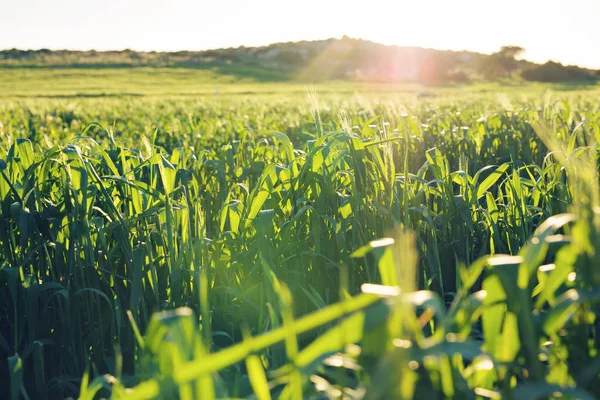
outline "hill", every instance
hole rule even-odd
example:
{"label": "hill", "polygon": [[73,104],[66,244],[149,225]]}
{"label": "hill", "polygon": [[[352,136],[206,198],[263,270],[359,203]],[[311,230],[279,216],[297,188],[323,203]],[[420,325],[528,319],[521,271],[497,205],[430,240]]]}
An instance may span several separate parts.
{"label": "hill", "polygon": [[0,51],[0,68],[36,67],[41,68],[132,68],[137,67],[176,68],[213,68],[236,69],[260,80],[274,81],[281,80],[320,80],[345,79],[373,82],[418,82],[432,84],[447,82],[462,82],[474,79],[491,79],[519,75],[529,80],[582,81],[592,81],[600,78],[600,71],[591,70],[554,63],[546,67],[524,60],[514,59],[521,49],[517,47],[504,47],[499,52],[489,55],[467,51],[446,51],[416,47],[388,46],[364,40],[345,37],[340,39],[278,43],[260,47],[244,47],[197,51],[159,52],[143,52],[125,49],[121,51],[25,50],[15,49]]}

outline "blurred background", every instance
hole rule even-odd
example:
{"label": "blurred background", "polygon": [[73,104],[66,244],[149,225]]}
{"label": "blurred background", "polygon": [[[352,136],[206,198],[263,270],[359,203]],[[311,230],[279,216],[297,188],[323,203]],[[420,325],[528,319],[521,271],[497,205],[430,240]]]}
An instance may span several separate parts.
{"label": "blurred background", "polygon": [[[0,9],[0,69],[2,94],[27,95],[27,83],[36,89],[45,88],[81,94],[99,93],[144,94],[151,87],[133,89],[123,86],[139,79],[162,92],[168,83],[170,92],[198,93],[215,91],[214,85],[241,82],[320,82],[336,80],[377,83],[418,83],[432,85],[502,80],[564,83],[583,85],[600,80],[600,55],[594,42],[598,32],[596,22],[600,16],[600,3],[594,0],[556,1],[504,1],[484,2],[472,0],[444,1],[325,1],[283,2],[271,0],[218,2],[179,0],[173,2],[132,0],[122,1],[60,1],[24,0],[17,2],[2,2]],[[23,67],[44,67],[63,70],[24,75],[14,70]],[[151,68],[144,77],[121,70],[132,69]],[[78,69],[110,69],[99,75]]]}

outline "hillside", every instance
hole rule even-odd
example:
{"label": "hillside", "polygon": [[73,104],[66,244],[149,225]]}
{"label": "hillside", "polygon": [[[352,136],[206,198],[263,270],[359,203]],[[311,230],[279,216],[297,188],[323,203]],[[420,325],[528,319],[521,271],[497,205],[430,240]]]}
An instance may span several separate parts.
{"label": "hillside", "polygon": [[[445,51],[415,47],[388,46],[364,40],[345,37],[341,39],[280,43],[259,47],[244,47],[197,51],[161,52],[142,52],[130,50],[115,51],[29,50],[19,50],[15,49],[0,51],[0,68],[36,67],[41,68],[114,68],[155,67],[160,68],[177,67],[202,69],[219,67],[229,69],[234,68],[260,80],[320,80],[347,79],[374,82],[412,82],[431,83],[468,81],[474,79],[492,79],[517,75],[523,75],[527,80],[554,81],[594,81],[600,77],[600,72],[556,63],[549,63],[543,66],[528,61],[515,59],[513,53],[500,52],[489,55],[467,51]],[[521,49],[514,47],[506,47],[505,49]]]}

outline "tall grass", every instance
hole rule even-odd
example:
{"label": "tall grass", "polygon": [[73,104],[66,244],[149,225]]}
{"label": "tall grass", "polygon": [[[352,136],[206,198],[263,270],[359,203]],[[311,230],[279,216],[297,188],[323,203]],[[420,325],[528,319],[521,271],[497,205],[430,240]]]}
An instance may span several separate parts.
{"label": "tall grass", "polygon": [[589,399],[600,393],[595,382],[598,374],[596,321],[599,276],[594,267],[598,238],[597,149],[600,111],[590,97],[554,102],[514,101],[514,110],[501,109],[494,99],[482,97],[469,102],[460,99],[396,102],[355,98],[341,103],[345,111],[340,118],[339,100],[326,99],[310,105],[284,99],[172,103],[93,102],[91,111],[82,105],[10,104],[1,107],[0,222],[0,359],[5,359],[11,398],[117,397],[210,398],[220,397],[297,398],[312,396],[328,398],[532,398],[562,395]]}

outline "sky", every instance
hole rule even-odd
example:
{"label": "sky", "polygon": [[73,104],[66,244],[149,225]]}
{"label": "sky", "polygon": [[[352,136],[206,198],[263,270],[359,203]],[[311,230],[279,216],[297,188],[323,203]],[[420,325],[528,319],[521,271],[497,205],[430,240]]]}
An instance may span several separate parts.
{"label": "sky", "polygon": [[505,45],[519,45],[527,50],[522,57],[539,63],[551,60],[600,69],[600,0],[412,0],[304,0],[300,1],[276,0],[0,0],[0,49],[18,48],[29,49],[119,50],[127,48],[148,51],[198,50],[215,48],[264,45],[277,42],[324,39],[346,35],[388,44],[490,53]]}

